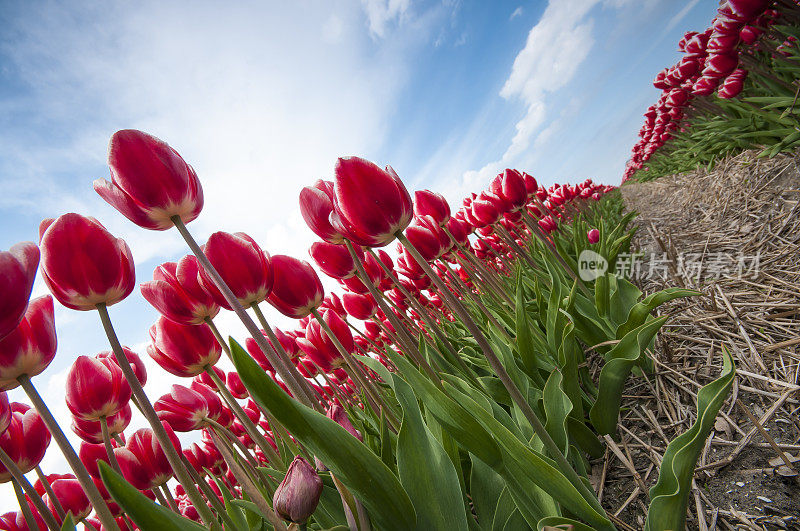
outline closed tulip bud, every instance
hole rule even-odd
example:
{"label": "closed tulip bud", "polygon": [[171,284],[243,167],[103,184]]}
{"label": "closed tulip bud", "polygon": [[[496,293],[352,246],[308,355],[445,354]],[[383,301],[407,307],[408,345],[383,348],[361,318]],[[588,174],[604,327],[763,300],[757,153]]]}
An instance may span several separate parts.
{"label": "closed tulip bud", "polygon": [[112,180],[99,179],[94,182],[94,189],[103,199],[134,223],[143,228],[155,230],[166,230],[174,225],[170,217],[179,216],[183,223],[189,223],[200,214],[204,201],[202,188],[194,169],[172,148],[160,139],[138,130],[121,130],[113,134],[109,144],[108,161]]}
{"label": "closed tulip bud", "polygon": [[[339,368],[345,361],[333,342],[317,321],[311,321],[306,328],[306,338],[298,338],[296,341],[301,350],[319,367],[327,373],[333,368]],[[322,314],[322,318],[334,333],[339,341],[348,353],[352,353],[354,346],[353,337],[347,324],[335,312],[328,310]]]}
{"label": "closed tulip bud", "polygon": [[286,255],[275,255],[272,259],[275,281],[273,289],[268,298],[268,302],[284,315],[298,319],[310,314],[311,310],[318,307],[322,302],[324,295],[324,291],[317,273],[308,263]]}
{"label": "closed tulip bud", "polygon": [[[85,442],[92,444],[103,444],[101,421],[97,420],[87,420],[73,416],[71,427],[72,431]],[[128,403],[118,411],[106,419],[111,437],[122,434],[129,424],[132,418],[132,412],[130,404]]]}
{"label": "closed tulip bud", "polygon": [[157,267],[153,274],[154,280],[141,284],[140,290],[144,298],[165,317],[181,324],[192,325],[201,324],[208,318],[212,318],[218,314],[220,306],[200,282],[199,278],[200,266],[196,258],[190,255],[183,258],[177,263],[173,262],[167,262]]}
{"label": "closed tulip bud", "polygon": [[[139,462],[148,479],[151,488],[165,483],[172,477],[173,472],[168,460],[152,430],[148,428],[143,428],[136,431],[127,442],[126,446]],[[169,424],[162,422],[170,440],[177,451],[181,452],[180,442]]]}
{"label": "closed tulip bud", "polygon": [[[213,387],[209,385],[202,383],[195,378],[191,384],[191,390],[201,395],[207,402],[209,409],[209,415],[212,420],[216,420],[223,414],[222,412],[225,408],[217,394],[216,386]],[[224,373],[221,379],[224,381]]]}
{"label": "closed tulip bud", "polygon": [[[217,391],[217,386],[214,380],[207,372],[202,372],[193,378],[193,382],[197,382],[203,384],[208,387],[213,391]],[[218,367],[214,366],[212,370],[221,381],[226,381],[226,374],[223,370]]]}
{"label": "closed tulip bud", "polygon": [[490,191],[494,194],[500,197],[510,204],[514,210],[521,208],[526,204],[528,193],[524,178],[521,173],[516,170],[509,169],[505,169],[503,173],[496,176],[490,186]]}
{"label": "closed tulip bud", "polygon": [[[177,384],[172,386],[171,393],[160,398],[154,403],[154,408],[160,420],[169,424],[177,432],[187,432],[202,428],[209,425],[209,419],[213,420],[218,417],[221,406],[220,400],[212,391],[205,396],[192,389]],[[206,399],[213,397],[213,400]]]}
{"label": "closed tulip bud", "polygon": [[[0,515],[0,530],[5,531],[31,531],[24,514],[22,511],[14,511]],[[48,529],[37,510],[29,502],[30,511],[33,515],[38,531],[47,531]]]}
{"label": "closed tulip bud", "polygon": [[107,358],[99,360],[85,356],[79,356],[73,364],[67,376],[66,395],[66,404],[74,416],[89,420],[95,420],[112,415],[120,410],[131,399],[131,389],[121,370],[118,365]]}
{"label": "closed tulip bud", "polygon": [[344,245],[338,245],[325,242],[314,242],[309,249],[309,254],[322,272],[328,276],[337,279],[344,279],[352,277],[356,272],[356,266],[351,257],[348,248]]}
{"label": "closed tulip bud", "polygon": [[[269,254],[262,250],[255,241],[245,233],[239,232],[232,234],[220,231],[211,235],[204,246],[204,250],[209,260],[242,305],[246,307],[259,303],[266,299],[273,287],[273,272]],[[200,277],[204,286],[212,295],[219,305],[229,310],[233,309],[218,290],[214,282],[205,270],[200,267]]]}
{"label": "closed tulip bud", "polygon": [[480,197],[472,202],[471,207],[471,214],[477,222],[474,226],[478,228],[490,225],[497,222],[501,215],[501,211],[497,208],[497,203],[485,197]]}
{"label": "closed tulip bud", "polygon": [[344,242],[344,237],[340,231],[331,225],[330,216],[334,209],[334,184],[329,181],[318,180],[312,187],[305,187],[301,190],[299,199],[301,214],[311,230],[324,241],[333,244],[340,244]]}
{"label": "closed tulip bud", "polygon": [[[123,346],[122,349],[125,354],[140,385],[144,386],[147,381],[147,373],[145,365],[140,356],[127,347]],[[108,360],[117,363],[115,356],[111,351],[105,351],[97,354],[95,357],[102,360]]]}
{"label": "closed tulip bud", "polygon": [[4,294],[0,300],[0,339],[12,332],[20,323],[27,308],[39,261],[39,249],[33,242],[25,242],[14,245],[7,251],[0,252],[0,293]]}
{"label": "closed tulip bud", "polygon": [[595,228],[592,229],[587,232],[587,238],[590,244],[595,244],[599,242],[600,236],[599,230]]}
{"label": "closed tulip bud", "polygon": [[112,305],[124,299],[132,292],[135,282],[134,262],[130,250],[124,241],[113,236],[95,219],[68,212],[55,220],[44,220],[40,226],[40,244],[42,276],[49,289],[60,303],[74,310],[94,310],[98,304]]}
{"label": "closed tulip bud", "polygon": [[323,483],[314,468],[303,457],[298,455],[289,466],[285,477],[274,493],[273,500],[273,508],[280,517],[287,521],[297,523],[305,523],[315,511],[322,493]]}
{"label": "closed tulip bud", "polygon": [[333,420],[361,442],[363,442],[363,435],[352,425],[346,412],[340,405],[335,404],[330,407],[326,413],[327,417]]}
{"label": "closed tulip bud", "polygon": [[[275,370],[261,348],[254,339],[248,337],[245,341],[245,345],[246,349],[250,355],[264,371],[271,373],[275,373]],[[265,332],[263,330],[261,332],[266,336]]]}
{"label": "closed tulip bud", "polygon": [[413,246],[429,262],[434,261],[450,248],[450,239],[441,229],[434,219],[429,216],[415,217],[415,222],[406,229],[405,234]]}
{"label": "closed tulip bud", "polygon": [[335,193],[334,210],[330,217],[331,224],[348,239],[358,244],[373,247],[381,247],[391,242],[397,233],[403,231],[410,223],[413,213],[413,204],[410,196],[402,182],[393,169],[388,166],[385,171],[372,162],[356,157],[338,158],[335,169]]}
{"label": "closed tulip bud", "polygon": [[377,305],[373,297],[368,294],[361,294],[345,292],[342,297],[344,308],[347,314],[359,320],[366,320],[373,316],[377,310]]}
{"label": "closed tulip bud", "polygon": [[[73,476],[56,479],[50,485],[53,492],[63,508],[65,512],[72,514],[73,519],[78,523],[91,513],[92,507],[78,480]],[[45,494],[43,498],[48,508],[53,514],[57,514],[53,500],[50,499],[49,495]]]}
{"label": "closed tulip bud", "polygon": [[11,421],[12,413],[10,405],[7,394],[4,390],[0,394],[0,434],[2,434],[8,427]]}
{"label": "closed tulip bud", "polygon": [[450,206],[444,197],[440,194],[427,190],[415,191],[414,210],[414,214],[418,216],[431,216],[440,226],[444,226],[450,218],[451,214]]}
{"label": "closed tulip bud", "polygon": [[734,52],[728,52],[726,53],[719,53],[708,56],[702,75],[706,77],[719,78],[723,78],[735,70],[739,62],[738,55]]}
{"label": "closed tulip bud", "polygon": [[220,359],[222,348],[207,325],[199,325],[193,326],[181,325],[162,317],[149,329],[152,344],[148,346],[148,354],[163,368],[172,374],[183,377],[191,377],[201,373],[207,365],[213,366]]}
{"label": "closed tulip bud", "polygon": [[54,309],[52,297],[48,296],[42,296],[30,302],[22,320],[13,331],[0,340],[0,390],[9,390],[18,387],[17,378],[22,375],[32,377],[39,374],[51,363],[56,353],[57,341],[54,320]]}
{"label": "closed tulip bud", "polygon": [[[101,461],[110,464],[109,458],[103,442],[99,443],[88,443],[84,441],[81,444],[78,453],[79,458],[92,478],[100,478],[100,475],[98,462]],[[117,442],[111,440],[112,448],[117,449],[118,447]],[[45,492],[42,487],[42,494]]]}
{"label": "closed tulip bud", "polygon": [[249,396],[249,394],[240,377],[237,372],[228,372],[227,379],[227,388],[235,398],[239,399],[243,399]]}
{"label": "closed tulip bud", "polygon": [[[40,463],[45,454],[51,439],[51,435],[37,411],[24,404],[14,402],[10,404],[11,410],[11,419],[6,429],[0,435],[0,447],[20,469],[23,473],[27,473]],[[11,480],[11,473],[0,463],[0,484]]]}

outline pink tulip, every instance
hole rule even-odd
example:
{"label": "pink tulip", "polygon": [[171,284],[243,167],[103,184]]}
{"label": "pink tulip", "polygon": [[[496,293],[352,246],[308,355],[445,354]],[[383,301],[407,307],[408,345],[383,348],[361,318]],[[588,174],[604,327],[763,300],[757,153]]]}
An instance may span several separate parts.
{"label": "pink tulip", "polygon": [[21,321],[27,307],[39,261],[39,249],[33,242],[23,242],[13,246],[7,251],[0,252],[0,291],[3,295],[0,299],[0,340],[14,330]]}
{"label": "pink tulip", "polygon": [[17,378],[23,375],[30,377],[40,374],[52,361],[56,353],[57,341],[54,320],[54,309],[52,297],[48,295],[35,299],[30,302],[22,320],[13,331],[0,340],[0,390],[9,390],[18,386]]}
{"label": "pink tulip", "polygon": [[322,285],[315,271],[308,263],[286,255],[276,255],[272,258],[275,281],[275,285],[267,301],[284,315],[297,319],[304,317],[321,304],[324,294]]}
{"label": "pink tulip", "polygon": [[154,280],[141,284],[140,289],[143,297],[165,317],[181,324],[192,325],[202,324],[208,318],[213,318],[218,314],[220,307],[209,292],[201,284],[199,280],[200,265],[195,257],[190,255],[183,258],[177,263],[173,262],[167,262],[157,267],[153,274]]}
{"label": "pink tulip", "polygon": [[201,373],[207,365],[213,366],[219,360],[222,350],[220,345],[207,325],[201,325],[191,326],[178,324],[165,318],[161,317],[150,329],[152,344],[148,346],[148,354],[163,368],[167,371],[178,376],[191,377]]}
{"label": "pink tulip", "polygon": [[86,420],[95,420],[115,414],[125,406],[131,398],[132,391],[119,366],[108,358],[100,359],[91,358],[86,356],[78,356],[67,375],[66,396],[67,405],[73,415]]}

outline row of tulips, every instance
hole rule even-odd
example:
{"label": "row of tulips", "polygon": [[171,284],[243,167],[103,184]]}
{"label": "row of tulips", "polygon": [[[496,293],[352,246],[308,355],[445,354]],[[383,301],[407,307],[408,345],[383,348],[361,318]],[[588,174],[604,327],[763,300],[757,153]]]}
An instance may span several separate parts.
{"label": "row of tulips", "polygon": [[652,84],[662,91],[657,102],[649,107],[644,115],[645,121],[624,172],[623,179],[648,180],[662,175],[690,170],[700,165],[710,165],[722,157],[748,149],[758,149],[764,157],[800,147],[800,132],[797,128],[799,114],[794,109],[797,96],[797,79],[800,74],[800,4],[792,0],[728,0],[720,6],[710,26],[703,32],[687,32],[677,45],[683,56],[676,64],[659,72]]}
{"label": "row of tulips", "polygon": [[[320,240],[308,252],[321,271],[340,282],[343,292],[325,294],[315,268],[296,257],[269,254],[248,234],[217,232],[201,247],[185,227],[203,210],[202,188],[194,170],[166,143],[141,131],[125,130],[112,136],[108,155],[112,181],[96,180],[95,190],[129,220],[148,230],[178,229],[194,254],[160,265],[139,291],[162,315],[151,328],[147,354],[169,373],[190,380],[152,402],[144,391],[147,373],[139,355],[120,344],[107,309],[134,291],[134,263],[128,246],[92,218],[70,213],[41,223],[39,245],[24,242],[0,254],[0,281],[4,295],[0,308],[0,479],[14,483],[21,510],[0,517],[0,529],[61,529],[82,521],[88,529],[306,529],[542,529],[558,525],[579,529],[615,529],[614,516],[606,514],[587,482],[589,461],[605,452],[600,435],[615,435],[624,382],[631,373],[653,369],[646,352],[665,319],[650,316],[661,303],[697,293],[673,288],[645,297],[635,286],[609,272],[587,281],[578,276],[585,251],[602,256],[613,272],[617,254],[627,251],[632,233],[614,188],[590,182],[544,188],[529,174],[508,169],[494,178],[486,190],[468,196],[455,214],[442,196],[426,190],[410,194],[395,171],[356,157],[338,159],[333,182],[320,180],[300,191],[300,213]],[[56,339],[51,295],[28,301],[37,267],[55,299],[70,309],[97,312],[112,349],[94,356],[78,356],[68,373],[66,398],[74,431],[83,441],[76,453],[31,381],[55,358]],[[693,465],[734,377],[730,358],[726,356],[722,377],[699,391],[697,424],[669,446],[658,483],[652,490],[648,529],[682,528]],[[52,437],[75,474],[47,476],[38,465]],[[222,309],[238,314],[251,337],[225,340],[213,320]],[[270,326],[262,302],[297,321],[297,329],[285,331]],[[21,386],[34,406],[8,402],[5,391]],[[127,434],[133,404],[150,426]],[[200,431],[200,440],[186,447],[175,433]],[[215,366],[224,353],[237,369],[227,373]],[[604,364],[597,382],[590,377],[588,362]],[[395,258],[379,248],[397,242]],[[34,469],[39,480],[32,485],[24,475]]]}

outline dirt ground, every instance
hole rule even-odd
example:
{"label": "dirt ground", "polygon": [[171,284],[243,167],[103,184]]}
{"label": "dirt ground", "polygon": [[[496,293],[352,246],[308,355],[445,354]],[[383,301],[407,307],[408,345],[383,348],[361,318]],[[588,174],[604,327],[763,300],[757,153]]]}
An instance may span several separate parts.
{"label": "dirt ground", "polygon": [[617,442],[611,441],[606,457],[594,463],[593,478],[605,507],[631,529],[642,529],[649,499],[647,490],[656,482],[660,461],[668,441],[687,430],[696,418],[696,391],[720,375],[723,347],[734,355],[738,375],[697,464],[694,487],[689,500],[689,529],[800,529],[800,335],[800,155],[756,160],[753,153],[745,153],[718,165],[710,172],[702,171],[621,187],[628,208],[639,212],[633,250],[643,253],[623,263],[646,294],[671,286],[683,286],[703,291],[703,296],[674,301],[659,308],[658,313],[673,315],[659,334],[652,353],[657,371],[645,377],[633,376],[628,380]]}

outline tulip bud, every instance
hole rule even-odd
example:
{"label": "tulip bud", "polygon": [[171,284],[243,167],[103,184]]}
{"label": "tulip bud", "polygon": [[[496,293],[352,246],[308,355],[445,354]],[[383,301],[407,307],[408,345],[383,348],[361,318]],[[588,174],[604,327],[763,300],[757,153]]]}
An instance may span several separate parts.
{"label": "tulip bud", "polygon": [[388,165],[385,171],[372,162],[356,157],[338,158],[335,170],[335,193],[334,210],[330,216],[331,225],[348,239],[358,244],[373,247],[381,247],[393,241],[396,234],[406,228],[410,222],[413,212],[413,204],[409,194],[399,177]]}
{"label": "tulip bud", "polygon": [[333,420],[341,426],[352,435],[360,441],[363,442],[363,436],[352,424],[349,419],[345,410],[339,404],[335,404],[330,407],[326,413],[327,417]]}
{"label": "tulip bud", "polygon": [[79,356],[73,364],[67,376],[66,395],[67,406],[74,416],[89,420],[95,420],[115,414],[130,400],[132,392],[128,383],[118,365],[107,358],[99,360],[84,356]]}
{"label": "tulip bud", "polygon": [[170,373],[183,377],[191,377],[201,373],[207,365],[213,366],[220,358],[222,349],[208,326],[204,324],[194,326],[182,325],[161,317],[150,329],[150,336],[153,342],[148,348],[148,354],[163,368]]}
{"label": "tulip bud", "polygon": [[324,291],[319,278],[314,269],[308,263],[286,255],[274,255],[272,259],[275,281],[273,289],[268,298],[268,302],[285,315],[297,319],[304,317],[321,304],[324,296]]}
{"label": "tulip bud", "polygon": [[74,310],[94,310],[98,304],[112,305],[124,299],[132,292],[135,282],[134,262],[129,248],[123,240],[114,237],[95,219],[68,212],[55,220],[44,220],[40,226],[40,241],[42,276],[49,289],[60,303]]}
{"label": "tulip bud", "polygon": [[[97,420],[88,420],[73,416],[71,428],[74,433],[84,441],[91,444],[103,444],[101,421]],[[110,436],[121,435],[129,424],[132,418],[131,404],[127,403],[116,413],[106,418]]]}
{"label": "tulip bud", "polygon": [[344,279],[352,277],[356,271],[356,266],[349,252],[348,248],[344,245],[338,245],[325,242],[314,242],[309,249],[309,254],[322,272],[331,277],[337,279]]}
{"label": "tulip bud", "polygon": [[2,434],[8,427],[11,421],[12,413],[10,405],[6,391],[0,391],[0,434]]}
{"label": "tulip bud", "polygon": [[[146,368],[141,358],[137,354],[127,347],[123,346],[122,349],[135,375],[141,386],[145,385],[147,381],[147,375]],[[109,351],[104,351],[94,356],[99,360],[109,360],[116,364],[117,362],[113,352]]]}
{"label": "tulip bud", "polygon": [[[168,460],[157,439],[150,428],[143,428],[136,431],[126,443],[126,447],[140,463],[142,471],[148,480],[149,488],[164,484],[172,477],[173,472]],[[162,422],[170,440],[176,450],[181,453],[180,441],[169,424]]]}
{"label": "tulip bud", "polygon": [[449,220],[451,215],[450,206],[444,197],[440,194],[427,190],[415,191],[414,214],[418,216],[423,216],[427,215],[432,217],[440,226],[444,226]]}
{"label": "tulip bud", "polygon": [[192,325],[201,324],[208,318],[212,318],[218,314],[220,306],[200,282],[199,277],[200,266],[196,258],[190,255],[183,258],[177,263],[173,262],[167,262],[157,267],[153,274],[154,280],[141,284],[140,290],[144,298],[164,316],[180,324]]}
{"label": "tulip bud", "polygon": [[0,390],[9,390],[18,387],[17,378],[22,375],[32,377],[39,374],[51,363],[56,353],[57,341],[54,320],[54,309],[52,297],[48,296],[42,296],[30,302],[22,320],[13,331],[0,340]]}
{"label": "tulip bud", "polygon": [[202,187],[193,168],[185,162],[176,151],[160,139],[138,130],[122,130],[115,132],[110,141],[108,159],[112,182],[100,178],[93,183],[95,191],[107,202],[134,223],[146,229],[167,230],[174,225],[170,217],[179,216],[184,224],[196,219],[202,209],[204,201]]}
{"label": "tulip bud", "polygon": [[377,305],[373,297],[368,294],[361,294],[345,292],[342,297],[344,308],[347,314],[359,320],[366,320],[373,316],[377,310]]}
{"label": "tulip bud", "polygon": [[[169,395],[164,395],[155,402],[154,408],[160,420],[168,423],[175,431],[187,432],[202,428],[208,425],[208,420],[214,420],[218,417],[221,407],[221,402],[214,392],[209,388],[207,393],[203,394],[189,388],[174,384]],[[203,384],[193,382],[193,385],[203,386]]]}
{"label": "tulip bud", "polygon": [[[50,443],[51,435],[37,411],[24,404],[15,402],[11,405],[11,420],[5,431],[0,434],[0,446],[16,464],[23,473],[27,473],[40,463]],[[11,473],[0,463],[0,484],[11,480]]]}
{"label": "tulip bud", "polygon": [[[5,531],[31,531],[24,514],[22,511],[13,511],[0,515],[0,530]],[[36,523],[36,529],[39,531],[45,531],[49,530],[39,513],[29,501],[28,505]]]}
{"label": "tulip bud", "polygon": [[238,373],[234,371],[228,373],[227,378],[227,388],[235,398],[239,399],[243,399],[249,396],[249,394],[240,377]]}
{"label": "tulip bud", "polygon": [[322,492],[323,484],[315,470],[303,457],[298,455],[289,466],[285,477],[274,493],[273,500],[273,508],[280,517],[287,521],[297,523],[304,523],[309,519],[316,509]]}
{"label": "tulip bud", "polygon": [[595,228],[592,229],[587,232],[587,238],[590,244],[595,244],[599,242],[600,236],[599,230]]}
{"label": "tulip bud", "polygon": [[340,244],[344,242],[344,237],[341,232],[332,226],[329,219],[334,207],[334,191],[333,182],[319,180],[311,187],[305,187],[301,190],[299,199],[301,214],[311,230],[323,240],[332,244]]}
{"label": "tulip bud", "polygon": [[14,245],[7,251],[0,252],[0,293],[4,294],[0,300],[0,339],[12,332],[20,323],[26,311],[39,261],[39,249],[33,242],[25,242]]}

